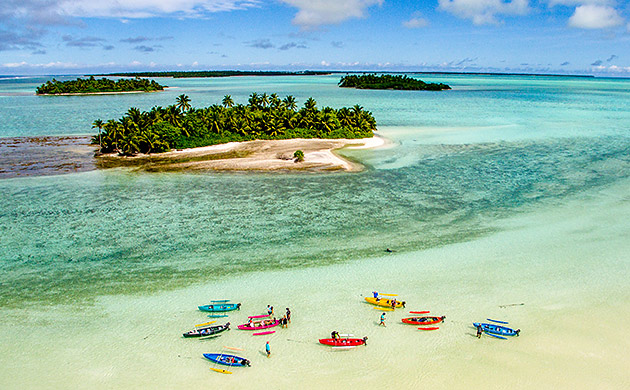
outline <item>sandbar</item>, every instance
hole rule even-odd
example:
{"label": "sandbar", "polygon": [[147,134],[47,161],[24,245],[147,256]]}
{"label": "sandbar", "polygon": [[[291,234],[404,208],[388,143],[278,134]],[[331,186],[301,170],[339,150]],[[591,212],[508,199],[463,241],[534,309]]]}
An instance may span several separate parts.
{"label": "sandbar", "polygon": [[[119,156],[115,154],[105,154],[98,157],[97,167],[106,168],[128,166],[147,171],[258,171],[262,172],[285,171],[345,171],[352,172],[361,171],[364,167],[360,164],[339,156],[335,151],[342,148],[357,149],[376,148],[386,145],[386,139],[376,135],[374,137],[361,139],[298,139],[276,140],[258,140],[243,142],[234,142],[197,148],[193,148],[148,155],[144,154],[128,157]],[[304,154],[304,160],[299,162],[293,157],[294,151],[301,150]]]}

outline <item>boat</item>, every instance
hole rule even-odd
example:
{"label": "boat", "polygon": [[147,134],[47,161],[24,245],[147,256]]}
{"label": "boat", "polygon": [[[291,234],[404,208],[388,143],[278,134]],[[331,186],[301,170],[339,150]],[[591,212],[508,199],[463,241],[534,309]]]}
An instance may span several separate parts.
{"label": "boat", "polygon": [[[394,300],[383,298],[365,297],[364,299],[369,303],[373,304],[374,305],[386,307],[392,307],[392,303]],[[396,303],[395,307],[398,308],[404,307],[405,303],[404,301],[400,301],[396,300],[395,299]]]}
{"label": "boat", "polygon": [[198,309],[202,311],[211,312],[223,312],[236,310],[240,310],[241,303],[234,304],[226,303],[221,303],[219,304],[212,304],[200,306],[198,306]]}
{"label": "boat", "polygon": [[273,330],[275,331],[267,331],[263,332],[253,333],[254,336],[263,335],[267,335],[275,333],[277,331]]}
{"label": "boat", "polygon": [[332,339],[334,338],[318,339],[321,344],[337,347],[349,347],[353,346],[366,345],[367,337],[361,338],[363,339],[357,338],[346,338]]}
{"label": "boat", "polygon": [[207,359],[216,363],[224,365],[233,366],[242,366],[240,367],[250,366],[250,362],[246,359],[238,356],[220,353],[204,353],[203,356]]}
{"label": "boat", "polygon": [[437,317],[428,316],[424,316],[422,317],[413,317],[403,318],[402,321],[403,323],[415,325],[428,325],[437,324],[443,322],[445,318],[445,316]]}
{"label": "boat", "polygon": [[209,326],[196,328],[185,333],[183,333],[183,337],[187,338],[196,337],[202,337],[214,335],[218,334],[224,331],[229,330],[230,323],[229,322],[223,325]]}
{"label": "boat", "polygon": [[280,322],[276,319],[264,319],[266,320],[251,321],[245,324],[238,325],[238,329],[243,330],[259,330],[274,327],[280,325]]}
{"label": "boat", "polygon": [[515,330],[511,328],[494,324],[484,323],[473,323],[473,326],[477,327],[481,326],[482,330],[492,336],[496,335],[503,336],[519,336],[520,329]]}

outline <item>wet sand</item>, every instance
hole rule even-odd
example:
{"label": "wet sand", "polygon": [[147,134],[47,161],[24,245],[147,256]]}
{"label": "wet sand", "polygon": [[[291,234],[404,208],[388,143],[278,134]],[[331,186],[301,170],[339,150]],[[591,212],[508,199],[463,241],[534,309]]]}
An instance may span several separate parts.
{"label": "wet sand", "polygon": [[63,137],[45,136],[43,137],[28,137],[0,138],[0,179],[16,177],[41,176],[55,175],[96,170],[95,160],[93,156],[95,148],[90,145],[90,136],[69,136]]}

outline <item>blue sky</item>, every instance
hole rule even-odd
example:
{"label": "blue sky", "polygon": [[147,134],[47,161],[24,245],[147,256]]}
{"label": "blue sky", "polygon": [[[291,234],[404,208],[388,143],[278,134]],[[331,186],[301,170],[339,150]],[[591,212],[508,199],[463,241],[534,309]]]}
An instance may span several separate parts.
{"label": "blue sky", "polygon": [[630,2],[625,0],[317,0],[4,0],[0,12],[0,74],[72,74],[93,72],[227,69],[258,70],[362,70],[559,73],[630,77]]}

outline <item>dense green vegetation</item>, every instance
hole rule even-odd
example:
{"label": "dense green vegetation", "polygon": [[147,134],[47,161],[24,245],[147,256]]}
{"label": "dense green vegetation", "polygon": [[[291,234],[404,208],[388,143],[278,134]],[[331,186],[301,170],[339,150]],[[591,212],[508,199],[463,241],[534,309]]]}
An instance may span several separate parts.
{"label": "dense green vegetation", "polygon": [[303,161],[305,156],[304,157],[304,153],[302,150],[298,150],[294,152],[293,157],[296,158],[296,161],[299,162]]}
{"label": "dense green vegetation", "polygon": [[368,75],[349,75],[342,77],[339,83],[340,87],[363,89],[384,89],[407,90],[421,90],[438,91],[448,89],[452,89],[448,85],[441,83],[426,83],[420,80],[409,77],[405,75],[382,75],[370,74]]}
{"label": "dense green vegetation", "polygon": [[149,111],[142,112],[136,108],[130,108],[126,114],[118,120],[112,119],[105,122],[99,119],[93,122],[93,128],[99,128],[99,133],[92,137],[92,144],[99,144],[102,153],[118,152],[123,155],[163,152],[172,149],[192,148],[235,141],[239,142],[260,139],[322,138],[326,139],[345,138],[353,139],[371,137],[377,125],[372,114],[358,105],[348,108],[335,109],[330,107],[316,108],[316,102],[312,97],[306,100],[303,107],[298,109],[296,99],[292,96],[281,99],[275,94],[270,95],[251,93],[247,105],[235,104],[230,95],[224,97],[221,105],[215,105],[205,108],[193,108],[188,97],[184,94],[177,97],[176,104],[165,107],[154,107]]}
{"label": "dense green vegetation", "polygon": [[323,75],[330,74],[329,72],[313,71],[290,72],[284,71],[164,71],[162,72],[144,72],[122,73],[108,74],[108,76],[146,77],[164,77],[183,78],[206,77],[219,77],[242,76],[280,76],[303,75]]}
{"label": "dense green vegetation", "polygon": [[97,79],[92,76],[87,79],[76,78],[76,80],[60,81],[53,79],[38,87],[36,91],[37,94],[78,94],[87,93],[116,92],[143,91],[146,92],[163,90],[165,87],[152,80],[137,78],[113,80],[105,78]]}

